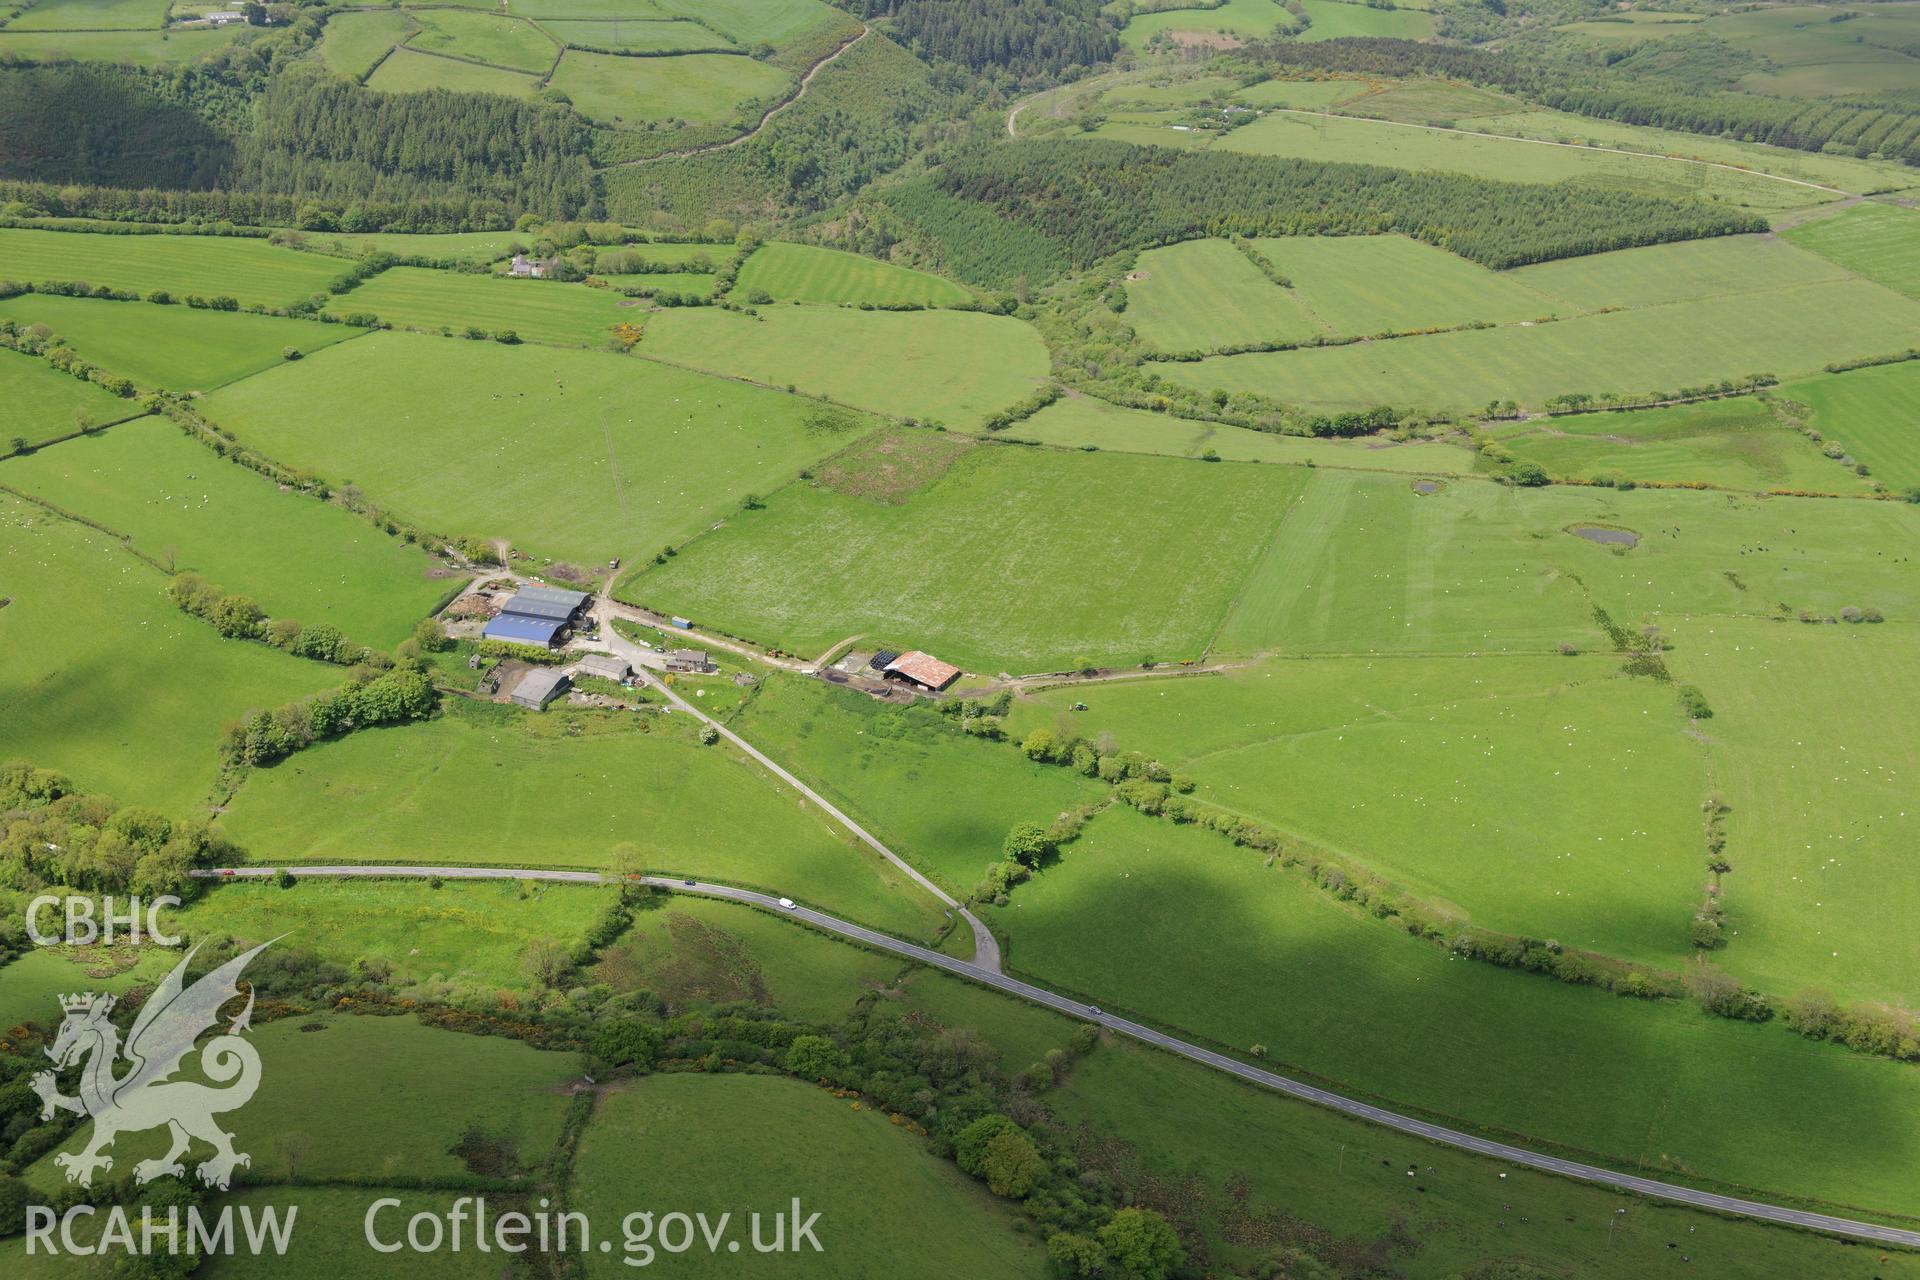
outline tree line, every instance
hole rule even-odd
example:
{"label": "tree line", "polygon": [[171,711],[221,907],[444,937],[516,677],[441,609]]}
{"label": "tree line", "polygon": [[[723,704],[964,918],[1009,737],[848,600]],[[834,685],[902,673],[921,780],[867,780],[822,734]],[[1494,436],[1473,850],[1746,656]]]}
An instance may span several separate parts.
{"label": "tree line", "polygon": [[1116,23],[1103,13],[1100,0],[848,0],[845,6],[865,19],[884,19],[887,29],[927,61],[951,61],[977,72],[1006,71],[1016,78],[1053,77],[1110,60],[1120,49]]}

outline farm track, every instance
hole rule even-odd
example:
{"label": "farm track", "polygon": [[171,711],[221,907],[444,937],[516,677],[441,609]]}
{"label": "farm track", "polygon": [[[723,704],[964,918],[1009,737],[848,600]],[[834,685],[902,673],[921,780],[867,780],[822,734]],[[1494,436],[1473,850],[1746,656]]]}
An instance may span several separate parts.
{"label": "farm track", "polygon": [[[660,876],[640,876],[635,879],[654,888],[741,903],[797,920],[821,930],[981,984],[1011,996],[1093,1024],[1247,1082],[1376,1125],[1476,1154],[1572,1179],[1723,1214],[1901,1247],[1920,1248],[1920,1232],[1730,1196],[1594,1166],[1488,1139],[1383,1108],[1255,1066],[1045,988],[803,906],[784,908],[775,896],[732,886]],[[384,865],[358,866],[314,865],[286,867],[295,877],[426,878],[604,884],[618,882],[595,872],[529,868]],[[218,880],[273,876],[277,867],[239,867],[192,871],[195,878]]]}

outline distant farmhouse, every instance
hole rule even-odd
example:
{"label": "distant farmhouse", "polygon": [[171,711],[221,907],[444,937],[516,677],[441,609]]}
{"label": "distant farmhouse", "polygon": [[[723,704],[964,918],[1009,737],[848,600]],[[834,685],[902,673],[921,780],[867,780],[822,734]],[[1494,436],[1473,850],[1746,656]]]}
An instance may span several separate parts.
{"label": "distant farmhouse", "polygon": [[675,649],[667,652],[665,659],[665,667],[670,672],[695,673],[711,673],[718,669],[705,651],[694,649]]}
{"label": "distant farmhouse", "polygon": [[520,589],[486,625],[482,632],[483,638],[553,648],[563,645],[585,611],[591,598],[586,593],[551,587],[531,586]]}
{"label": "distant farmhouse", "polygon": [[509,273],[512,277],[542,279],[551,274],[553,264],[549,261],[531,259],[523,254],[515,254],[510,261]]}

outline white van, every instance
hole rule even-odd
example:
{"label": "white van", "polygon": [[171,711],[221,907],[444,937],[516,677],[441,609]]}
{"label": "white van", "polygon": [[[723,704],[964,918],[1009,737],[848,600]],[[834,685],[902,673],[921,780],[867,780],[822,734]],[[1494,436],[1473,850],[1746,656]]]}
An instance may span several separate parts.
{"label": "white van", "polygon": [[791,910],[796,908],[796,903],[792,899],[785,897],[781,897],[777,900],[780,907]]}

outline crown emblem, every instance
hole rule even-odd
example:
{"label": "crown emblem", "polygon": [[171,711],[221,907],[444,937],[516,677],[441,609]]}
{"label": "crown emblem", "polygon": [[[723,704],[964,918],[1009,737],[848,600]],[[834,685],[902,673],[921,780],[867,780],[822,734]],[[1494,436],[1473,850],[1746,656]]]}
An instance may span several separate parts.
{"label": "crown emblem", "polygon": [[90,991],[82,994],[58,997],[62,1008],[65,1013],[92,1012],[97,1008],[98,1012],[105,1014],[111,1010],[116,1000],[111,994],[96,995]]}

